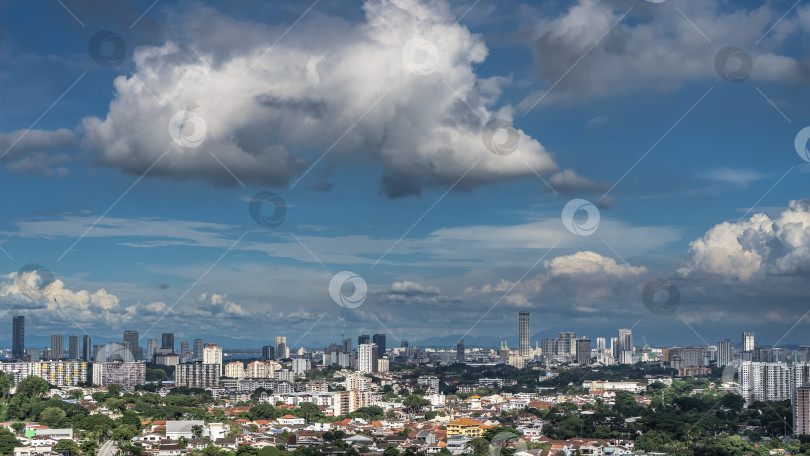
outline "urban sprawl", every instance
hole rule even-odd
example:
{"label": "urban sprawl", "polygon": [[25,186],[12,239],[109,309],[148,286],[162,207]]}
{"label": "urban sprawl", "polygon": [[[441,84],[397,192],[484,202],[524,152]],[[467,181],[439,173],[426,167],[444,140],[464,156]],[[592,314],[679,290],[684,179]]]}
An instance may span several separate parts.
{"label": "urban sprawl", "polygon": [[63,335],[51,335],[48,348],[25,347],[25,316],[12,317],[12,346],[0,368],[0,453],[17,456],[82,455],[226,456],[415,455],[425,454],[490,456],[731,455],[810,455],[810,344],[791,347],[757,347],[754,332],[743,332],[740,340],[723,339],[715,345],[656,348],[637,344],[630,329],[618,329],[615,337],[590,339],[569,331],[531,343],[529,312],[520,312],[517,321],[519,340],[517,350],[502,342],[499,349],[466,346],[461,339],[454,349],[387,345],[385,333],[348,338],[319,350],[288,346],[284,335],[253,353],[237,356],[204,339],[182,340],[177,347],[172,332],[146,341],[144,348],[138,331],[125,330],[121,341],[93,345],[90,335],[69,335],[66,348]]}

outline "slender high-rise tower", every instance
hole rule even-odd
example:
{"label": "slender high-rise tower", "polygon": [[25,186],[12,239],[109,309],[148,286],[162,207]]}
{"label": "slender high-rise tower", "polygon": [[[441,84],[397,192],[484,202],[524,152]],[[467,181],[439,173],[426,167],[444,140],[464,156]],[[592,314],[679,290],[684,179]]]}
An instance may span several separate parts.
{"label": "slender high-rise tower", "polygon": [[25,316],[13,316],[12,341],[12,355],[15,360],[22,360],[24,355],[24,322]]}
{"label": "slender high-rise tower", "polygon": [[85,361],[91,361],[92,351],[91,338],[88,334],[84,334],[82,340],[82,350],[81,359]]}
{"label": "slender high-rise tower", "polygon": [[755,347],[754,336],[754,332],[742,332],[742,345],[743,351],[749,352],[753,351]]}
{"label": "slender high-rise tower", "polygon": [[63,335],[51,335],[50,358],[52,360],[60,360],[64,358],[64,349],[63,342],[64,344],[64,339]]}
{"label": "slender high-rise tower", "polygon": [[528,358],[531,353],[529,327],[529,323],[530,313],[526,311],[521,311],[519,314],[519,355],[524,358]]}
{"label": "slender high-rise tower", "polygon": [[634,347],[632,331],[629,329],[619,329],[618,331],[617,346],[618,344],[617,353],[617,362],[621,364],[632,364],[633,362],[632,358],[634,351]]}
{"label": "slender high-rise tower", "polygon": [[78,335],[73,334],[69,336],[68,343],[68,360],[78,360],[80,353],[80,339]]}
{"label": "slender high-rise tower", "polygon": [[275,351],[276,359],[284,359],[288,357],[288,351],[286,343],[286,336],[276,336],[275,341],[276,346]]}

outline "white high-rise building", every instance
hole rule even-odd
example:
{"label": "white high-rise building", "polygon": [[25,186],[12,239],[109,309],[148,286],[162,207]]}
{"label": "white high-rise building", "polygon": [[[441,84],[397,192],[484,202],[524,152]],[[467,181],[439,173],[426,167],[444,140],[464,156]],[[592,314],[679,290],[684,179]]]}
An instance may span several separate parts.
{"label": "white high-rise building", "polygon": [[600,337],[596,338],[596,349],[599,350],[605,350],[606,348],[606,339],[603,337]]}
{"label": "white high-rise building", "polygon": [[722,367],[731,364],[733,355],[731,341],[728,339],[718,342],[717,347],[717,366]]}
{"label": "white high-rise building", "polygon": [[286,336],[275,336],[275,342],[276,346],[275,351],[276,359],[284,359],[289,358],[289,349],[287,346]]}
{"label": "white high-rise building", "polygon": [[754,332],[743,332],[742,334],[743,342],[742,347],[743,345],[743,351],[749,352],[754,350],[755,346],[754,336]]}
{"label": "white high-rise building", "polygon": [[203,350],[203,364],[216,364],[220,366],[220,371],[219,375],[222,375],[223,353],[222,349],[215,344],[211,343],[212,344],[207,344]]}
{"label": "white high-rise building", "polygon": [[792,399],[794,370],[785,363],[769,363],[742,361],[738,372],[739,378],[739,391],[748,406],[752,401],[779,401]]}
{"label": "white high-rise building", "polygon": [[358,346],[358,370],[365,373],[372,373],[377,371],[377,348],[375,344],[362,344]]}
{"label": "white high-rise building", "polygon": [[297,375],[295,376],[302,375],[311,368],[311,363],[309,359],[303,358],[295,358],[292,360],[291,367],[292,371]]}
{"label": "white high-rise building", "polygon": [[617,359],[619,364],[633,364],[633,359],[634,347],[632,331],[629,329],[618,329],[617,348]]}
{"label": "white high-rise building", "polygon": [[146,358],[148,362],[154,362],[154,357],[158,350],[160,346],[160,342],[157,338],[147,339]]}

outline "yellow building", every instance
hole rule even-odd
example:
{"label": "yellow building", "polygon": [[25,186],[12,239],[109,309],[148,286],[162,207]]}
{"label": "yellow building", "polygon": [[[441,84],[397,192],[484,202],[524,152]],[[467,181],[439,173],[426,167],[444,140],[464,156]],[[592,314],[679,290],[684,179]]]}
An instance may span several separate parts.
{"label": "yellow building", "polygon": [[451,422],[446,425],[447,437],[451,437],[457,435],[466,435],[472,438],[480,438],[483,434],[483,428],[479,423],[468,418],[460,418]]}

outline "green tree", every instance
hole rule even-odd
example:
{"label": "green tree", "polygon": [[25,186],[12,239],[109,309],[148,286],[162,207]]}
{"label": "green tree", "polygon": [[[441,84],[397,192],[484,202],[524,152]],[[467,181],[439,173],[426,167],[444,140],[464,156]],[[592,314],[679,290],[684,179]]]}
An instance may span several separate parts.
{"label": "green tree", "polygon": [[403,405],[407,408],[410,413],[418,412],[424,407],[431,403],[427,400],[423,399],[422,397],[418,395],[413,394],[406,397],[403,401]]}
{"label": "green tree", "polygon": [[48,382],[41,378],[32,376],[22,379],[18,384],[15,392],[15,396],[21,396],[26,398],[35,397],[43,397],[48,392],[49,388]]}
{"label": "green tree", "polygon": [[16,422],[12,423],[11,427],[15,433],[19,435],[22,434],[26,426],[27,425],[23,422]]}
{"label": "green tree", "polygon": [[13,454],[14,447],[21,446],[21,442],[13,435],[9,431],[4,429],[4,432],[0,432],[0,454],[7,455]]}
{"label": "green tree", "polygon": [[115,422],[109,417],[105,415],[97,414],[85,417],[78,423],[78,427],[86,431],[91,432],[99,436],[104,436],[115,427]]}
{"label": "green tree", "polygon": [[49,427],[54,428],[60,427],[62,422],[66,417],[66,412],[60,408],[54,407],[48,407],[41,412],[39,418],[39,422],[44,425]]}
{"label": "green tree", "polygon": [[112,431],[112,436],[113,440],[120,442],[127,442],[129,441],[138,434],[138,430],[132,425],[125,424],[117,427]]}
{"label": "green tree", "polygon": [[81,452],[89,456],[93,456],[98,452],[99,446],[97,442],[93,440],[87,440],[81,444],[80,447]]}
{"label": "green tree", "polygon": [[137,413],[131,410],[124,410],[121,418],[120,419],[121,424],[128,424],[134,426],[138,431],[141,427],[141,420]]}
{"label": "green tree", "polygon": [[483,438],[477,438],[470,440],[467,444],[470,448],[472,452],[473,456],[487,456],[489,453],[489,446],[490,442]]}
{"label": "green tree", "polygon": [[65,450],[69,451],[69,455],[72,456],[79,454],[79,447],[76,442],[71,439],[62,439],[57,442],[54,446],[54,450]]}
{"label": "green tree", "polygon": [[295,415],[300,417],[304,417],[308,422],[312,422],[317,418],[322,415],[320,410],[317,405],[311,402],[305,402],[300,404],[298,409],[295,411]]}

